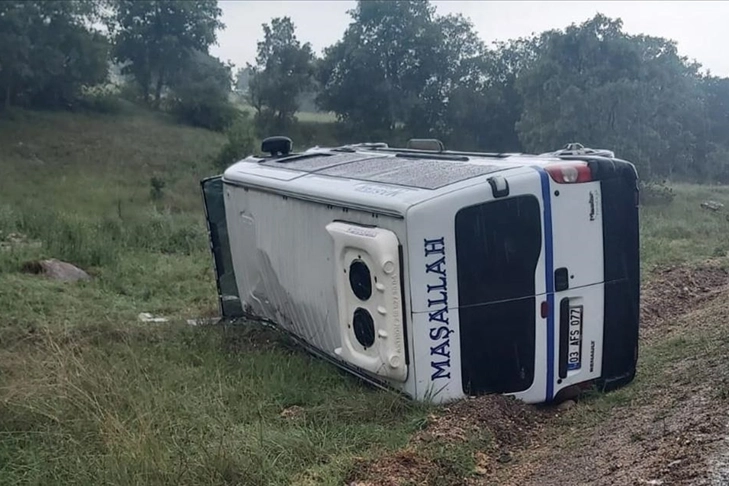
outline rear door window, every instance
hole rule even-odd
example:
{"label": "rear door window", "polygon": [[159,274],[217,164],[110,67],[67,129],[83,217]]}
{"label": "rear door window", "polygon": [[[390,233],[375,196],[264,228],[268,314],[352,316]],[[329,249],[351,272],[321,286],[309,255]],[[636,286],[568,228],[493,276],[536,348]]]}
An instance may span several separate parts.
{"label": "rear door window", "polygon": [[534,369],[536,302],[535,272],[542,248],[541,213],[538,199],[531,194],[492,201],[464,208],[457,213],[455,222],[463,389],[468,394],[517,392],[527,389],[533,381]]}

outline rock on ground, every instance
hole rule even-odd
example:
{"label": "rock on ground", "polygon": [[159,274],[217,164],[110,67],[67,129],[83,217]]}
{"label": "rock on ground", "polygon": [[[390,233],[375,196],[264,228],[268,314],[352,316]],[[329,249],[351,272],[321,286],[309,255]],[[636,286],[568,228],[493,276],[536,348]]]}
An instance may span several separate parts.
{"label": "rock on ground", "polygon": [[26,263],[23,268],[25,272],[44,275],[52,279],[65,282],[74,282],[82,280],[90,280],[91,278],[85,271],[69,263],[54,259],[47,259],[49,260],[34,261]]}

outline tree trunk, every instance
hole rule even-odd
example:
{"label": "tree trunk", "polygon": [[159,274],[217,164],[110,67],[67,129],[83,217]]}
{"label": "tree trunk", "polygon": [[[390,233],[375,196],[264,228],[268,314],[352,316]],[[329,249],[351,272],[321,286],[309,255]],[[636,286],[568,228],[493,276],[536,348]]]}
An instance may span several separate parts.
{"label": "tree trunk", "polygon": [[155,94],[155,107],[158,109],[160,105],[161,95],[162,88],[164,83],[163,74],[164,73],[160,72],[157,79]]}
{"label": "tree trunk", "polygon": [[5,99],[4,106],[6,110],[10,108],[11,102],[12,85],[12,81],[13,80],[9,79],[5,90]]}
{"label": "tree trunk", "polygon": [[148,78],[146,78],[140,83],[142,88],[143,100],[145,104],[149,104],[149,82]]}

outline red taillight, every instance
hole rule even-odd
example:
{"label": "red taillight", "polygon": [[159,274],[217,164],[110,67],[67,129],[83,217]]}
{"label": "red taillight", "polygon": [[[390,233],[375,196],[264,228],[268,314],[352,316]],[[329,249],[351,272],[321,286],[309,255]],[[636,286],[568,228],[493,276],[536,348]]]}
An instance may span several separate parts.
{"label": "red taillight", "polygon": [[541,317],[543,318],[547,318],[549,314],[549,305],[547,301],[543,301],[541,304]]}
{"label": "red taillight", "polygon": [[560,163],[547,165],[545,169],[550,175],[553,180],[558,183],[578,183],[589,182],[593,179],[588,165],[584,162],[569,162],[567,163]]}

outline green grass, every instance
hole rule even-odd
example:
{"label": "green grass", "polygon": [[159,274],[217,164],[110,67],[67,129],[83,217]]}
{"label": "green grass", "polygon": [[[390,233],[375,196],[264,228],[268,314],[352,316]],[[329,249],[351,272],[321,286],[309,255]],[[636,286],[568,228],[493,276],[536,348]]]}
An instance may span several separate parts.
{"label": "green grass", "polygon": [[[431,410],[370,387],[299,350],[269,331],[243,326],[189,326],[185,320],[217,314],[211,259],[207,245],[199,187],[201,177],[216,173],[211,161],[225,141],[220,134],[180,126],[163,116],[133,110],[117,116],[22,112],[0,121],[0,242],[25,237],[25,243],[0,246],[0,484],[198,484],[343,484],[358,458],[374,457],[403,447]],[[643,208],[643,255],[646,266],[699,260],[726,252],[725,236],[729,227],[723,212],[713,214],[698,207],[702,200],[711,198],[729,204],[729,189],[677,185],[677,198],[668,206]],[[53,257],[80,265],[95,277],[89,283],[63,284],[20,272],[24,261]],[[464,475],[472,468],[474,444],[426,451],[449,468]],[[663,347],[645,351],[647,371],[661,368]],[[165,324],[140,323],[137,317],[141,311],[169,318]],[[630,390],[600,398],[606,406],[630,400]],[[166,182],[159,197],[152,196],[152,176]],[[301,412],[288,419],[280,414],[294,406]]]}
{"label": "green grass", "polygon": [[[703,186],[683,184],[674,184],[673,188],[676,195],[673,201],[668,204],[643,207],[641,213],[641,257],[645,269],[650,269],[655,266],[699,261],[711,258],[725,258],[729,253],[729,240],[726,235],[729,234],[729,188],[720,186]],[[701,208],[701,203],[708,200],[718,201],[726,206],[720,210],[715,212]]]}
{"label": "green grass", "polygon": [[[0,484],[288,484],[295,481],[334,484],[346,475],[356,457],[401,447],[427,411],[385,392],[376,391],[273,337],[270,345],[267,333],[243,327],[189,326],[185,320],[217,313],[211,258],[206,242],[199,178],[215,173],[211,160],[225,141],[218,134],[176,125],[167,118],[142,112],[115,117],[77,114],[20,112],[0,124],[0,241],[23,237],[28,241],[0,250]],[[20,272],[23,262],[50,256],[78,264],[93,274],[93,281],[68,285]],[[168,324],[147,324],[137,321],[140,311],[168,317]],[[150,180],[153,175],[166,181],[161,197],[152,197]],[[285,419],[279,414],[292,405],[304,409],[301,418]]]}

